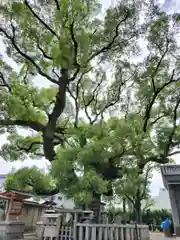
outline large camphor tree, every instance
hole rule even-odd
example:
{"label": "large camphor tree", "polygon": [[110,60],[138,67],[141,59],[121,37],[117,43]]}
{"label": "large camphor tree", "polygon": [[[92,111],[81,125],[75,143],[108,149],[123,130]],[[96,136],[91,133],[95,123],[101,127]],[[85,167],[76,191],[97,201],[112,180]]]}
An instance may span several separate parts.
{"label": "large camphor tree", "polygon": [[[179,48],[177,40],[179,15],[172,16],[159,11],[157,7],[145,1],[122,1],[115,6],[110,6],[105,12],[100,14],[101,7],[98,1],[93,0],[85,1],[81,0],[29,1],[25,0],[2,3],[0,7],[1,20],[0,27],[0,33],[5,44],[7,56],[17,64],[16,70],[2,56],[0,62],[0,122],[2,133],[6,132],[9,140],[1,147],[1,156],[6,160],[25,159],[28,155],[32,158],[36,156],[40,157],[44,156],[51,164],[51,176],[46,194],[62,191],[79,202],[86,203],[95,203],[99,206],[101,194],[110,195],[113,191],[113,182],[122,177],[122,168],[132,161],[135,155],[136,162],[135,166],[141,175],[145,166],[148,162],[168,163],[168,158],[179,145],[179,131],[178,123],[180,99],[179,94]],[[20,172],[21,176],[30,176],[27,185],[33,185],[38,173],[34,170],[30,171],[26,169],[27,174]],[[40,188],[33,188],[37,193],[42,191],[45,185],[41,181]]]}

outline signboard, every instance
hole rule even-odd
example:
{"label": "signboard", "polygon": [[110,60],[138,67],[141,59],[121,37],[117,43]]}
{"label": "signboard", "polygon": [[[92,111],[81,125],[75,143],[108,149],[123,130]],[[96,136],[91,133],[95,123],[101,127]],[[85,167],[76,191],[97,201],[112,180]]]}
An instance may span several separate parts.
{"label": "signboard", "polygon": [[14,201],[13,200],[12,205],[10,212],[10,215],[19,215],[21,212],[23,206],[23,202],[21,201]]}

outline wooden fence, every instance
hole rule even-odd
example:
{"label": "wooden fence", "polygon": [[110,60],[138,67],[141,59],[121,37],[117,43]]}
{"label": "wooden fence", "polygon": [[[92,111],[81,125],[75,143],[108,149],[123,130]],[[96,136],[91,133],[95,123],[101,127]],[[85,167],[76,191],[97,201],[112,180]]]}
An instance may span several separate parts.
{"label": "wooden fence", "polygon": [[138,225],[127,225],[107,224],[97,224],[81,223],[77,223],[76,226],[76,238],[73,239],[76,240],[148,240],[150,239],[148,226]]}
{"label": "wooden fence", "polygon": [[80,223],[74,223],[74,225],[72,226],[63,226],[59,227],[54,225],[41,225],[42,229],[40,230],[41,234],[39,235],[39,239],[46,239],[67,240],[150,240],[149,230],[148,226],[142,225],[129,225],[107,224],[102,224]]}

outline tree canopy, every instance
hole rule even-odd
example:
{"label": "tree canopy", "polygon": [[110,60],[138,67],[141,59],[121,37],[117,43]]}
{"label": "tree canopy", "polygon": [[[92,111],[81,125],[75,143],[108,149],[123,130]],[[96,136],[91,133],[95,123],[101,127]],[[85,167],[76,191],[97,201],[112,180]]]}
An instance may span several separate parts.
{"label": "tree canopy", "polygon": [[[95,0],[84,1],[80,0],[42,1],[25,1],[12,1],[7,4],[1,2],[0,11],[1,17],[0,30],[6,49],[6,55],[17,64],[16,70],[1,55],[0,64],[0,118],[1,132],[8,135],[6,143],[2,146],[0,154],[6,160],[26,159],[27,155],[31,157],[44,157],[51,162],[51,177],[57,184],[55,190],[63,192],[81,202],[87,202],[95,196],[103,194],[112,194],[114,180],[122,178],[123,170],[130,162],[140,175],[148,162],[167,163],[169,159],[178,149],[180,137],[178,120],[180,99],[179,94],[180,83],[179,74],[179,61],[180,57],[178,40],[179,26],[179,16],[170,14],[160,11],[158,7],[145,1],[122,1],[115,6],[111,6],[101,15],[101,4]],[[34,168],[32,174],[38,174]],[[29,173],[29,169],[23,169]],[[20,171],[20,175],[25,174]]]}
{"label": "tree canopy", "polygon": [[[152,171],[156,169],[158,169],[158,165],[153,163],[148,162],[145,167],[144,166],[143,172],[139,172],[137,167],[131,166],[129,163],[129,166],[125,168],[124,172],[123,177],[116,182],[115,187],[115,192],[117,196],[121,199],[124,199],[126,206],[126,210],[130,211],[135,213],[137,223],[138,222],[142,222],[142,214],[145,210],[153,205],[153,202],[150,195],[150,191],[149,187],[151,183],[152,177]],[[125,217],[126,217],[126,212],[124,213]]]}
{"label": "tree canopy", "polygon": [[26,167],[24,167],[16,171],[13,171],[9,174],[8,175],[6,179],[5,178],[4,186],[7,191],[10,190],[24,190],[28,192],[34,193],[38,193],[40,195],[46,195],[53,194],[53,190],[56,189],[57,184],[50,174],[43,172],[35,167],[30,168]]}

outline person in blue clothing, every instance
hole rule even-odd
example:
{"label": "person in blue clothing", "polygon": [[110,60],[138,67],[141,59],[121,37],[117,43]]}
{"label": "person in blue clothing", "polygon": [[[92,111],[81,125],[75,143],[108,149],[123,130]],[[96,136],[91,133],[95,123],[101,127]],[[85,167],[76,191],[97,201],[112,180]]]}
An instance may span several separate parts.
{"label": "person in blue clothing", "polygon": [[168,231],[171,236],[172,236],[174,232],[174,228],[173,223],[169,218],[166,218],[161,224],[161,228],[165,234],[165,231],[166,233],[167,234],[166,230],[167,231]]}
{"label": "person in blue clothing", "polygon": [[169,218],[166,218],[161,224],[161,229],[168,229],[170,224]]}

